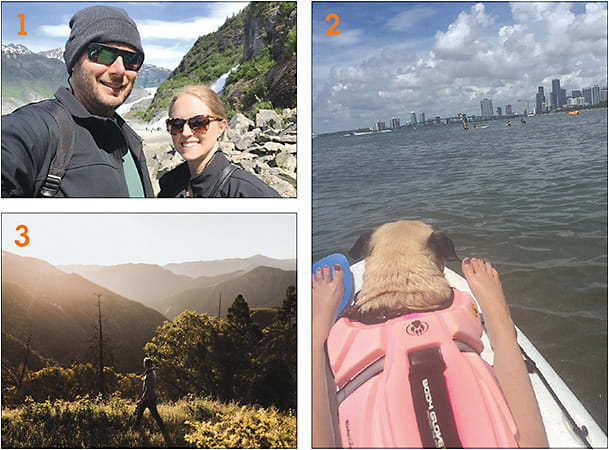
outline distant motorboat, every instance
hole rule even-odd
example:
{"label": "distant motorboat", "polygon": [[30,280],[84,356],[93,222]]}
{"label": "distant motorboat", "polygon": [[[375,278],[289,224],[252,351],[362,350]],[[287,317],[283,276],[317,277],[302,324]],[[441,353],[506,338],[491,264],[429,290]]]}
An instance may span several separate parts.
{"label": "distant motorboat", "polygon": [[374,133],[371,131],[368,132],[354,132],[351,134],[357,136],[362,135],[366,135]]}

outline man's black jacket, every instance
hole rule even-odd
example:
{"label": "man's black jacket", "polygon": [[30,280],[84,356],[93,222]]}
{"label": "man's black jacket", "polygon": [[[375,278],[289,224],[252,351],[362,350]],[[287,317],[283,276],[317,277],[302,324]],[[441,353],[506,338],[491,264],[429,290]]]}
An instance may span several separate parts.
{"label": "man's black jacket", "polygon": [[[153,197],[153,191],[143,151],[141,138],[116,114],[111,118],[92,115],[82,105],[67,89],[60,87],[55,94],[57,100],[44,100],[58,102],[73,116],[75,129],[74,153],[61,183],[60,190],[65,197],[128,197],[128,188],[124,177],[123,158],[130,148],[141,179],[146,197]],[[45,179],[59,142],[59,132],[55,121],[47,111],[33,103],[20,108],[12,113],[2,117],[2,143],[1,147],[2,197],[32,197],[36,196]]]}

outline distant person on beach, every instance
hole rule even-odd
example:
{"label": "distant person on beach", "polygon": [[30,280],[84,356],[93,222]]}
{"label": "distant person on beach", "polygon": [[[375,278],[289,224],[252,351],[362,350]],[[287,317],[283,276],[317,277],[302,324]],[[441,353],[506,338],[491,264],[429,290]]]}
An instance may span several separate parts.
{"label": "distant person on beach", "polygon": [[133,426],[134,429],[138,429],[144,412],[147,407],[150,411],[150,414],[154,417],[161,430],[166,441],[167,441],[165,426],[157,410],[157,405],[156,403],[157,397],[155,389],[156,381],[156,375],[153,369],[153,360],[147,357],[143,361],[145,371],[142,374],[144,378],[143,387],[143,392],[142,397],[136,402],[136,420]]}
{"label": "distant person on beach", "polygon": [[228,126],[224,105],[216,93],[207,86],[187,86],[172,98],[169,107],[169,119],[165,122],[176,150],[186,161],[161,177],[159,181],[161,190],[158,197],[280,197],[276,191],[257,177],[231,164],[219,149],[219,140]]}
{"label": "distant person on beach", "polygon": [[144,53],[136,23],[121,8],[99,5],[82,9],[74,14],[69,23],[71,31],[65,46],[64,56],[70,89],[60,87],[55,94],[55,99],[25,105],[12,113],[2,117],[2,177],[1,188],[3,197],[153,197],[153,191],[140,138],[115,111],[130,96],[138,71],[144,62]]}

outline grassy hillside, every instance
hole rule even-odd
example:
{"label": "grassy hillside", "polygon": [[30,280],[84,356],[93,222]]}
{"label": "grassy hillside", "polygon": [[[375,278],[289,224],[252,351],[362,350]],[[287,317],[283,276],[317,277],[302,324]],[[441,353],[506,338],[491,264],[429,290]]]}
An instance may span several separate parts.
{"label": "grassy hillside", "polygon": [[139,431],[130,430],[134,420],[135,401],[127,401],[114,397],[107,401],[85,398],[74,402],[58,401],[41,403],[27,402],[21,407],[2,410],[2,448],[162,448],[170,446],[180,448],[296,448],[296,418],[293,412],[282,413],[274,408],[259,408],[231,403],[226,404],[192,397],[174,403],[158,404],[158,411],[164,421],[170,445],[166,443],[155,422],[146,411]]}

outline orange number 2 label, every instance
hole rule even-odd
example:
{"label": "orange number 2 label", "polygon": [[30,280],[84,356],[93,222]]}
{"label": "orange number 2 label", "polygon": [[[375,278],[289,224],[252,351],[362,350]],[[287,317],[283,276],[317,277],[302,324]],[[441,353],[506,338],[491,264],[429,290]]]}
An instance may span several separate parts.
{"label": "orange number 2 label", "polygon": [[340,30],[336,28],[339,24],[340,20],[338,15],[334,13],[331,13],[326,16],[325,21],[328,22],[333,19],[334,19],[334,23],[327,29],[325,34],[330,36],[334,35],[338,35],[340,34]]}
{"label": "orange number 2 label", "polygon": [[24,247],[28,245],[30,241],[30,237],[28,235],[28,230],[27,226],[23,225],[19,225],[16,229],[18,231],[23,230],[23,231],[20,235],[23,239],[23,241],[17,240],[14,241],[16,245],[20,247]]}
{"label": "orange number 2 label", "polygon": [[18,14],[17,16],[21,19],[20,21],[21,25],[20,26],[20,31],[16,34],[21,35],[27,35],[27,32],[24,30],[25,26],[25,15],[23,14]]}

